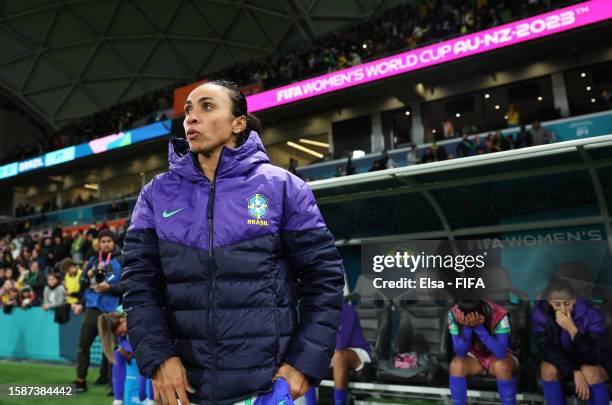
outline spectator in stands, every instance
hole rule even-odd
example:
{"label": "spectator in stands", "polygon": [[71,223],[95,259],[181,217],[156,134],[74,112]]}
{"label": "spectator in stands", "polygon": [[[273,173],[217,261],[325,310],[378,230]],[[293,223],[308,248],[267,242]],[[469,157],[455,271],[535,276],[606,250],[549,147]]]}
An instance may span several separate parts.
{"label": "spectator in stands", "polygon": [[421,155],[421,163],[427,163],[435,161],[435,156],[433,153],[432,148],[428,147],[424,150],[422,157]]}
{"label": "spectator in stands", "polygon": [[379,158],[381,168],[384,170],[385,169],[389,169],[398,167],[397,163],[390,157],[387,150],[386,149],[382,152],[380,160]]}
{"label": "spectator in stands", "polygon": [[[14,256],[13,256],[16,249],[14,244],[12,243],[11,243],[8,250],[3,253],[3,262],[5,267],[8,268],[14,268],[15,266],[15,261]],[[18,256],[18,251],[17,254]]]}
{"label": "spectator in stands", "polygon": [[514,149],[518,149],[532,146],[533,142],[533,140],[532,136],[530,132],[526,130],[526,128],[524,125],[520,127],[520,131],[517,135],[516,139],[514,143]]}
{"label": "spectator in stands", "polygon": [[407,157],[407,161],[408,165],[414,165],[420,163],[420,160],[418,156],[418,149],[416,144],[412,143],[409,150]]}
{"label": "spectator in stands", "polygon": [[36,261],[32,261],[30,264],[28,278],[27,276],[26,284],[30,286],[37,297],[42,298],[43,294],[46,283],[45,276],[40,270],[40,264]]}
{"label": "spectator in stands", "polygon": [[587,300],[579,298],[570,283],[564,280],[553,279],[544,293],[544,300],[538,302],[534,316],[534,329],[538,350],[541,357],[540,373],[544,395],[548,404],[566,404],[560,382],[569,380],[574,382],[578,398],[594,405],[610,404],[606,383],[612,374],[612,352],[607,339],[607,331],[602,313]]}
{"label": "spectator in stands", "polygon": [[[76,392],[81,393],[87,391],[86,377],[89,365],[89,350],[98,333],[97,324],[98,317],[103,313],[113,312],[118,305],[121,292],[119,283],[121,276],[121,267],[120,252],[115,248],[116,236],[111,230],[103,230],[99,232],[100,249],[99,254],[88,259],[87,272],[83,272],[81,279],[82,300],[75,307],[75,312],[80,313],[85,307],[84,316],[80,330],[78,346]],[[97,381],[98,384],[104,384],[109,382],[108,373],[110,369],[105,370],[101,368],[100,377]]]}
{"label": "spectator in stands", "polygon": [[474,150],[476,155],[479,155],[487,153],[488,151],[486,144],[481,141],[481,137],[477,135],[474,138]]}
{"label": "spectator in stands", "polygon": [[520,113],[515,104],[510,104],[508,107],[508,112],[507,110],[506,117],[507,127],[509,128],[518,126],[520,123]]}
{"label": "spectator in stands", "polygon": [[70,256],[75,263],[82,263],[83,257],[81,251],[84,241],[84,237],[82,231],[78,230],[73,238],[72,243],[70,247]]}
{"label": "spectator in stands", "polygon": [[456,151],[456,157],[464,157],[471,156],[475,154],[475,150],[474,145],[469,139],[468,133],[463,132],[461,139],[457,146]]}
{"label": "spectator in stands", "polygon": [[337,166],[336,175],[335,173],[334,177],[342,177],[346,175],[344,167],[342,164],[338,164]]}
{"label": "spectator in stands", "polygon": [[54,244],[53,259],[52,264],[49,264],[49,267],[53,267],[60,262],[65,258],[68,257],[68,248],[62,236],[54,236]]}
{"label": "spectator in stands", "polygon": [[85,234],[85,239],[82,244],[81,251],[82,258],[85,260],[93,256],[96,252],[93,246],[93,242],[97,237],[97,230],[94,228],[90,228]]}
{"label": "spectator in stands", "polygon": [[541,122],[536,120],[532,125],[531,133],[533,140],[533,145],[539,145],[551,143],[555,143],[555,138],[554,134],[547,129],[541,126]]}
{"label": "spectator in stands", "polygon": [[80,290],[80,279],[83,271],[79,268],[71,258],[65,258],[60,264],[60,271],[64,278],[63,284],[64,282],[65,293],[67,297],[67,301],[74,310],[74,306],[79,304]]}
{"label": "spectator in stands", "polygon": [[476,300],[459,300],[451,309],[448,314],[448,323],[455,355],[450,364],[449,371],[449,384],[453,405],[465,405],[467,400],[467,382],[466,377],[484,374],[488,374],[496,378],[499,396],[503,405],[516,404],[516,385],[513,375],[518,366],[518,360],[509,346],[511,329],[507,311],[502,307],[490,301],[482,299]]}
{"label": "spectator in stands", "polygon": [[612,108],[612,96],[609,91],[608,89],[602,89],[601,91],[598,99],[599,103],[598,103],[601,108],[605,110],[608,109]]}
{"label": "spectator in stands", "polygon": [[451,119],[449,118],[445,118],[442,123],[443,135],[444,139],[455,137],[455,132],[454,125]]}
{"label": "spectator in stands", "polygon": [[14,280],[10,279],[5,279],[5,280],[0,288],[0,305],[5,305],[9,300],[9,294],[11,290],[11,289],[16,288],[16,285]]}
{"label": "spectator in stands", "polygon": [[500,151],[499,146],[495,141],[492,133],[488,133],[485,139],[485,146],[488,153],[491,153]]}
{"label": "spectator in stands", "polygon": [[434,142],[432,145],[432,150],[435,156],[435,161],[443,161],[448,159],[448,154],[445,147]]}
{"label": "spectator in stands", "polygon": [[493,150],[496,151],[503,151],[510,150],[512,146],[512,144],[508,137],[504,136],[501,132],[502,131],[496,131],[493,140]]}
{"label": "spectator in stands", "polygon": [[381,162],[379,159],[375,159],[372,163],[372,165],[369,169],[368,171],[371,172],[382,170],[385,168],[381,166]]}
{"label": "spectator in stands", "polygon": [[[372,359],[372,350],[362,331],[358,315],[354,308],[351,305],[344,303],[342,307],[341,320],[341,325],[336,338],[336,345],[334,355],[332,359],[331,366],[333,369],[334,387],[334,405],[348,405],[348,397],[349,371],[354,371],[359,372],[367,363],[371,363]],[[311,388],[306,395],[306,401],[307,405],[317,405],[314,387]]]}
{"label": "spectator in stands", "polygon": [[15,281],[16,277],[15,278],[15,273],[12,267],[9,267],[5,268],[5,273],[4,275],[5,281],[12,280],[10,281]]}
{"label": "spectator in stands", "polygon": [[349,154],[347,161],[346,175],[352,175],[356,173],[356,168],[353,162],[352,161],[352,156],[353,155]]}
{"label": "spectator in stands", "polygon": [[15,307],[19,307],[19,290],[15,287],[11,287],[6,290],[8,291],[5,296],[2,297],[3,303],[3,312],[6,314],[10,314]]}
{"label": "spectator in stands", "polygon": [[41,251],[40,250],[41,267],[45,268],[54,266],[55,261],[54,254],[55,248],[52,238],[46,237],[43,242],[44,244]]}
{"label": "spectator in stands", "polygon": [[18,263],[17,267],[18,271],[17,272],[16,283],[16,287],[20,290],[26,285],[29,277],[29,270],[24,266]]}
{"label": "spectator in stands", "polygon": [[27,285],[23,288],[22,288],[19,294],[19,307],[23,309],[27,309],[36,306],[40,306],[41,304],[40,298],[36,294],[30,286]]}
{"label": "spectator in stands", "polygon": [[44,290],[43,308],[45,311],[50,309],[54,309],[62,305],[66,302],[65,293],[65,289],[59,282],[57,275],[54,273],[50,273],[47,277],[47,285]]}

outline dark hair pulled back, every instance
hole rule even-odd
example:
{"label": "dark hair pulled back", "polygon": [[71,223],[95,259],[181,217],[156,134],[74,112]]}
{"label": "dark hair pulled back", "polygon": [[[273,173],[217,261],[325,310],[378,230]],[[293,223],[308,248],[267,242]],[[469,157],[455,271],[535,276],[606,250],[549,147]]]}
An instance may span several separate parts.
{"label": "dark hair pulled back", "polygon": [[232,113],[234,117],[246,116],[246,126],[244,130],[236,136],[236,146],[242,145],[248,138],[251,131],[254,131],[260,134],[262,129],[260,121],[254,116],[248,113],[246,97],[241,93],[237,84],[228,80],[217,80],[213,80],[208,83],[220,86],[226,89],[232,104]]}

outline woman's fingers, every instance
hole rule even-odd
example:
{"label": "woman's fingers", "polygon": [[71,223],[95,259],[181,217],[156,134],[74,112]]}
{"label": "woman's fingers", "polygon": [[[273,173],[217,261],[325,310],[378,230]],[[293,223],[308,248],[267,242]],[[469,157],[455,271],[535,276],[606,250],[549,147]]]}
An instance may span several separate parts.
{"label": "woman's fingers", "polygon": [[158,402],[156,403],[161,403],[162,401],[159,388],[157,383],[153,379],[153,383],[154,397],[154,401]]}
{"label": "woman's fingers", "polygon": [[587,384],[582,384],[577,385],[576,389],[578,398],[582,400],[588,400],[589,396],[589,391],[588,386],[585,385]]}
{"label": "woman's fingers", "polygon": [[167,384],[165,390],[164,389],[164,394],[166,402],[163,403],[163,405],[178,405],[177,403],[176,396],[176,392],[173,386],[169,384]]}
{"label": "woman's fingers", "polygon": [[186,392],[186,388],[187,388],[186,384],[180,384],[175,387],[175,390],[180,400],[181,405],[189,405],[189,400]]}
{"label": "woman's fingers", "polygon": [[186,370],[187,369],[183,368],[183,377],[185,388],[189,393],[195,393],[195,390],[190,384],[187,377]]}

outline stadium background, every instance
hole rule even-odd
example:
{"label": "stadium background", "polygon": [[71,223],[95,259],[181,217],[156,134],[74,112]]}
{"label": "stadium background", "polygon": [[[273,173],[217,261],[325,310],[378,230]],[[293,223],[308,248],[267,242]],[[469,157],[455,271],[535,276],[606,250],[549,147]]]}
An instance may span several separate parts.
{"label": "stadium background", "polygon": [[[182,135],[182,101],[197,82],[224,77],[238,82],[253,106],[261,95],[381,60],[467,37],[475,33],[549,13],[573,12],[576,20],[597,12],[597,19],[578,27],[542,29],[537,22],[521,43],[435,64],[260,109],[256,114],[264,123],[262,139],[273,162],[308,180],[344,258],[350,289],[356,289],[360,273],[360,244],[365,241],[428,239],[612,240],[609,205],[612,199],[611,173],[612,91],[612,11],[606,1],[480,0],[476,1],[322,0],[274,2],[261,0],[144,2],[134,1],[3,1],[0,10],[0,88],[0,203],[3,268],[16,267],[25,258],[12,239],[28,235],[38,241],[59,232],[65,237],[47,249],[69,253],[74,232],[107,226],[122,236],[140,188],[167,167],[167,138]],[[74,362],[80,317],[73,317],[67,325],[54,324],[50,314],[35,308],[0,316],[0,356],[11,361],[0,363],[0,372],[15,382],[34,384],[50,372],[37,362]],[[375,397],[441,400],[439,391],[423,396],[418,384],[402,384],[414,388],[405,392],[364,387],[360,398]],[[590,273],[594,281],[610,287],[612,275],[593,266]],[[532,125],[538,120],[556,142],[544,142]],[[71,381],[73,368],[56,368],[66,375],[56,383]],[[533,135],[531,142],[520,139],[521,125]],[[464,133],[473,143],[467,151],[459,146]],[[20,371],[14,361],[32,362],[29,371]],[[512,278],[512,282],[533,294],[520,276]],[[513,122],[511,105],[519,112],[518,125]],[[392,307],[393,322],[397,325],[400,311]],[[92,362],[99,363],[100,350],[92,351]],[[547,263],[552,269],[561,262],[556,257]]]}

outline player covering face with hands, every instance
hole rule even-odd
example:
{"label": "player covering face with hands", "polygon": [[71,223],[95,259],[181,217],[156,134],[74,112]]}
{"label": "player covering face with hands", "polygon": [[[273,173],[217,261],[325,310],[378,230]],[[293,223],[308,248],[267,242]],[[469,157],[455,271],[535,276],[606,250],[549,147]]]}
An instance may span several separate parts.
{"label": "player covering face with hands", "polygon": [[578,398],[594,405],[609,404],[609,396],[606,384],[612,371],[612,353],[602,313],[587,300],[579,298],[569,282],[555,279],[551,281],[544,294],[544,299],[538,303],[534,317],[534,328],[538,349],[541,356],[540,374],[543,391],[548,404],[566,404],[561,385],[562,381],[573,381],[575,385],[575,393]]}
{"label": "player covering face with hands", "polygon": [[466,404],[467,398],[467,381],[466,377],[487,374],[495,377],[497,381],[498,392],[503,405],[516,404],[516,383],[513,375],[518,365],[517,358],[509,346],[511,329],[508,315],[506,310],[493,302],[483,299],[477,300],[460,300],[451,309],[448,314],[448,323],[455,355],[451,362],[449,372],[449,384],[454,405]]}

